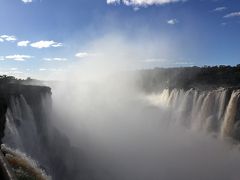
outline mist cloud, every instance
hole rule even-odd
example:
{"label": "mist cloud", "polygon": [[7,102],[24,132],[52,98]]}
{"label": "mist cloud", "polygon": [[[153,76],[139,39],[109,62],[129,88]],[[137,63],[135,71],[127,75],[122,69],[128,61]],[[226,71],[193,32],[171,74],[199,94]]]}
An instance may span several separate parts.
{"label": "mist cloud", "polygon": [[159,46],[155,46],[147,41],[143,44],[130,43],[122,36],[106,36],[90,43],[83,48],[88,50],[97,54],[96,56],[90,56],[79,61],[64,74],[65,82],[53,86],[53,101],[55,116],[54,124],[68,135],[73,145],[78,147],[82,150],[89,161],[92,167],[98,175],[98,179],[108,180],[136,179],[140,180],[153,179],[175,180],[196,179],[200,179],[210,180],[214,179],[223,180],[228,179],[233,180],[238,179],[240,174],[238,168],[240,164],[240,159],[238,147],[224,141],[215,138],[211,135],[200,132],[187,129],[178,124],[170,123],[169,109],[166,107],[159,107],[155,106],[148,101],[146,96],[137,85],[138,75],[137,71],[130,71],[132,67],[140,66],[139,59],[145,59],[150,56],[159,56]]}

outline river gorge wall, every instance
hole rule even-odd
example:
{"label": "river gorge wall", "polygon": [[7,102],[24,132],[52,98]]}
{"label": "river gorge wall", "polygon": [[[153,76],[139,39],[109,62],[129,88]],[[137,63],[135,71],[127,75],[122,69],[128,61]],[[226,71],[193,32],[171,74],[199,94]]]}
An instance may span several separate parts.
{"label": "river gorge wall", "polygon": [[[14,149],[19,150],[38,162],[40,166],[47,174],[51,175],[53,179],[64,180],[69,178],[73,179],[77,179],[80,177],[88,176],[91,174],[84,163],[84,155],[79,155],[79,150],[71,146],[70,142],[66,136],[57,129],[54,126],[51,122],[51,118],[50,114],[52,106],[51,92],[51,88],[43,86],[36,86],[17,84],[5,84],[0,86],[0,136],[1,142]],[[78,168],[82,166],[81,171],[77,171]]]}

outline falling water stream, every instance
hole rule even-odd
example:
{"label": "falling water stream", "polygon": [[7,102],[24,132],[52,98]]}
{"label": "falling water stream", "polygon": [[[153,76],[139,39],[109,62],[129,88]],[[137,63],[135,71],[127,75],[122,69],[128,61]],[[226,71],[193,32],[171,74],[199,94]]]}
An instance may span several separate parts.
{"label": "falling water stream", "polygon": [[166,89],[159,93],[148,95],[147,99],[154,105],[166,109],[171,115],[168,120],[171,123],[177,123],[185,126],[191,129],[196,130],[201,130],[207,132],[213,133],[217,133],[221,138],[228,137],[232,137],[236,136],[238,122],[239,120],[239,101],[240,91],[238,90],[221,89],[209,91],[199,91],[192,89],[186,91],[182,90],[174,89],[170,90]]}
{"label": "falling water stream", "polygon": [[[105,101],[106,106],[100,105],[104,96],[95,101],[94,107],[92,101],[85,101],[80,104],[77,113],[75,124],[71,121],[72,117],[68,116],[66,111],[73,114],[70,108],[60,112],[67,116],[63,118],[71,125],[77,127],[79,132],[83,132],[76,146],[80,147],[93,171],[84,170],[84,164],[79,165],[79,160],[75,158],[78,163],[73,163],[73,159],[69,159],[72,150],[67,153],[68,146],[63,149],[58,148],[50,152],[44,151],[45,147],[50,145],[42,143],[40,133],[32,107],[28,103],[23,95],[11,97],[10,104],[6,114],[6,122],[5,135],[3,142],[10,147],[22,151],[37,161],[48,170],[49,165],[48,156],[45,156],[46,153],[52,153],[54,158],[53,161],[57,160],[55,156],[56,150],[62,151],[61,156],[68,154],[69,156],[64,156],[66,167],[70,168],[75,173],[82,171],[79,175],[70,179],[77,179],[82,174],[82,179],[111,180],[125,180],[167,179],[172,180],[177,178],[212,179],[216,178],[221,179],[240,177],[235,168],[235,162],[238,158],[238,151],[230,152],[231,158],[226,152],[225,146],[218,142],[230,138],[238,140],[239,132],[239,100],[240,90],[220,89],[208,91],[170,89],[166,89],[158,93],[150,94],[142,94],[136,99],[124,102],[118,99],[113,107],[111,101]],[[48,115],[51,110],[51,99],[50,95],[43,95],[41,105],[41,113]],[[213,134],[219,138],[215,141],[202,134]],[[207,165],[214,169],[209,173],[205,164],[207,158],[211,163]],[[60,137],[54,135],[49,142],[52,144]],[[48,133],[46,128],[45,136],[52,136],[54,133]],[[83,145],[84,136],[87,136],[87,143]],[[189,130],[192,132],[182,133],[183,129]],[[226,171],[224,175],[221,173],[224,168]],[[70,175],[65,173],[66,177],[62,179],[66,179]],[[65,102],[71,108],[71,103]],[[208,156],[211,152],[215,155]],[[180,164],[185,163],[184,167]],[[57,180],[62,178],[58,176]],[[85,106],[87,102],[89,106]],[[201,152],[198,148],[202,148]],[[230,159],[225,158],[229,156]]]}

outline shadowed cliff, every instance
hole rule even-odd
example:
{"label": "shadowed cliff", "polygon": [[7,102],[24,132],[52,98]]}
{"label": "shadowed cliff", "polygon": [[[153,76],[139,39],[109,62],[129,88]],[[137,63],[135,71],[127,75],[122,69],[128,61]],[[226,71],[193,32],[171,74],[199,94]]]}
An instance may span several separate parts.
{"label": "shadowed cliff", "polygon": [[[40,86],[36,86],[22,85],[18,80],[14,78],[10,78],[6,76],[1,76],[0,81],[0,142],[2,145],[2,140],[5,135],[6,123],[6,114],[11,105],[11,99],[20,97],[21,95],[25,97],[29,104],[33,109],[35,115],[37,118],[40,114],[39,112],[38,114],[39,105],[41,101],[41,95],[44,94],[51,94],[51,89],[47,87]],[[2,159],[1,163],[0,179],[10,179],[12,178],[8,177],[6,172],[11,172],[11,169],[5,171],[3,167],[4,162],[4,159]],[[16,82],[12,82],[13,79]],[[9,168],[11,166],[5,166]]]}
{"label": "shadowed cliff", "polygon": [[[27,82],[24,80],[18,80],[12,77],[2,76],[0,78],[0,135],[1,143],[4,142],[12,148],[20,150],[38,162],[41,167],[54,179],[60,180],[64,180],[69,178],[74,180],[79,178],[90,177],[92,173],[85,164],[84,154],[79,153],[80,150],[71,146],[70,142],[67,137],[56,128],[54,126],[51,121],[51,88],[45,86],[31,85],[24,85],[27,84],[37,84],[38,81],[31,80],[31,83]],[[6,130],[8,130],[8,134],[6,134]],[[7,117],[9,122],[7,124]]]}
{"label": "shadowed cliff", "polygon": [[10,98],[14,96],[17,96],[15,97],[22,95],[25,97],[28,102],[30,106],[35,107],[32,109],[36,111],[33,112],[36,114],[36,118],[38,115],[37,110],[41,100],[41,94],[49,93],[50,94],[51,93],[51,89],[49,87],[39,86],[34,86],[18,84],[10,84],[5,82],[1,82],[0,80],[0,139],[2,139],[4,135],[5,121],[6,121],[5,116],[6,112],[10,102]]}

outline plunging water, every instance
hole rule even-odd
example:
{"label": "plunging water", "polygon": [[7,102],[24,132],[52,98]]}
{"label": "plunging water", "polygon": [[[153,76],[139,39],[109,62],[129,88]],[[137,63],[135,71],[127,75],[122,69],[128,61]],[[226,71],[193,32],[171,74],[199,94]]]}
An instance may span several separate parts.
{"label": "plunging water", "polygon": [[[238,158],[238,151],[228,153],[227,146],[218,140],[213,140],[202,134],[214,133],[218,135],[219,139],[230,137],[237,139],[239,132],[239,90],[221,89],[209,91],[166,89],[158,93],[152,94],[130,94],[126,95],[113,94],[109,97],[109,91],[98,94],[85,90],[81,99],[81,92],[75,98],[64,99],[64,109],[57,109],[59,114],[68,125],[81,134],[70,144],[62,139],[60,134],[53,133],[53,129],[49,129],[48,118],[38,122],[33,112],[33,108],[29,105],[24,96],[11,96],[10,105],[6,114],[7,122],[3,141],[12,148],[21,150],[38,161],[46,168],[50,167],[50,173],[57,173],[53,179],[59,180],[68,178],[76,180],[80,177],[87,180],[91,179],[102,180],[130,180],[134,179],[143,180],[156,178],[161,179],[184,179],[188,178],[197,179],[225,179],[229,177],[238,177],[238,172],[233,168],[226,168],[224,164],[230,164],[235,167]],[[42,117],[48,116],[51,111],[51,96],[45,93],[42,97],[39,111]],[[216,168],[214,172],[208,173],[208,167],[204,166],[205,161],[211,161],[209,167]],[[63,95],[58,101],[53,103],[61,106]],[[81,149],[71,149],[72,144]],[[189,129],[193,131],[185,133],[183,129]],[[188,174],[198,168],[199,172]],[[234,160],[227,160],[226,155],[232,158]],[[64,165],[59,166],[59,158]],[[184,161],[184,168],[180,168]],[[59,121],[55,119],[55,124]],[[54,101],[58,100],[55,96]],[[220,173],[217,169],[221,169]]]}
{"label": "plunging water", "polygon": [[173,90],[165,89],[160,93],[148,95],[148,99],[152,104],[165,109],[170,112],[171,116],[168,120],[172,123],[176,123],[181,124],[191,129],[196,130],[200,130],[208,132],[214,132],[218,133],[220,137],[234,137],[238,131],[237,127],[239,120],[239,112],[240,108],[239,105],[239,101],[240,91],[238,90],[221,89],[209,91],[199,91],[192,89],[187,91],[174,89]]}

